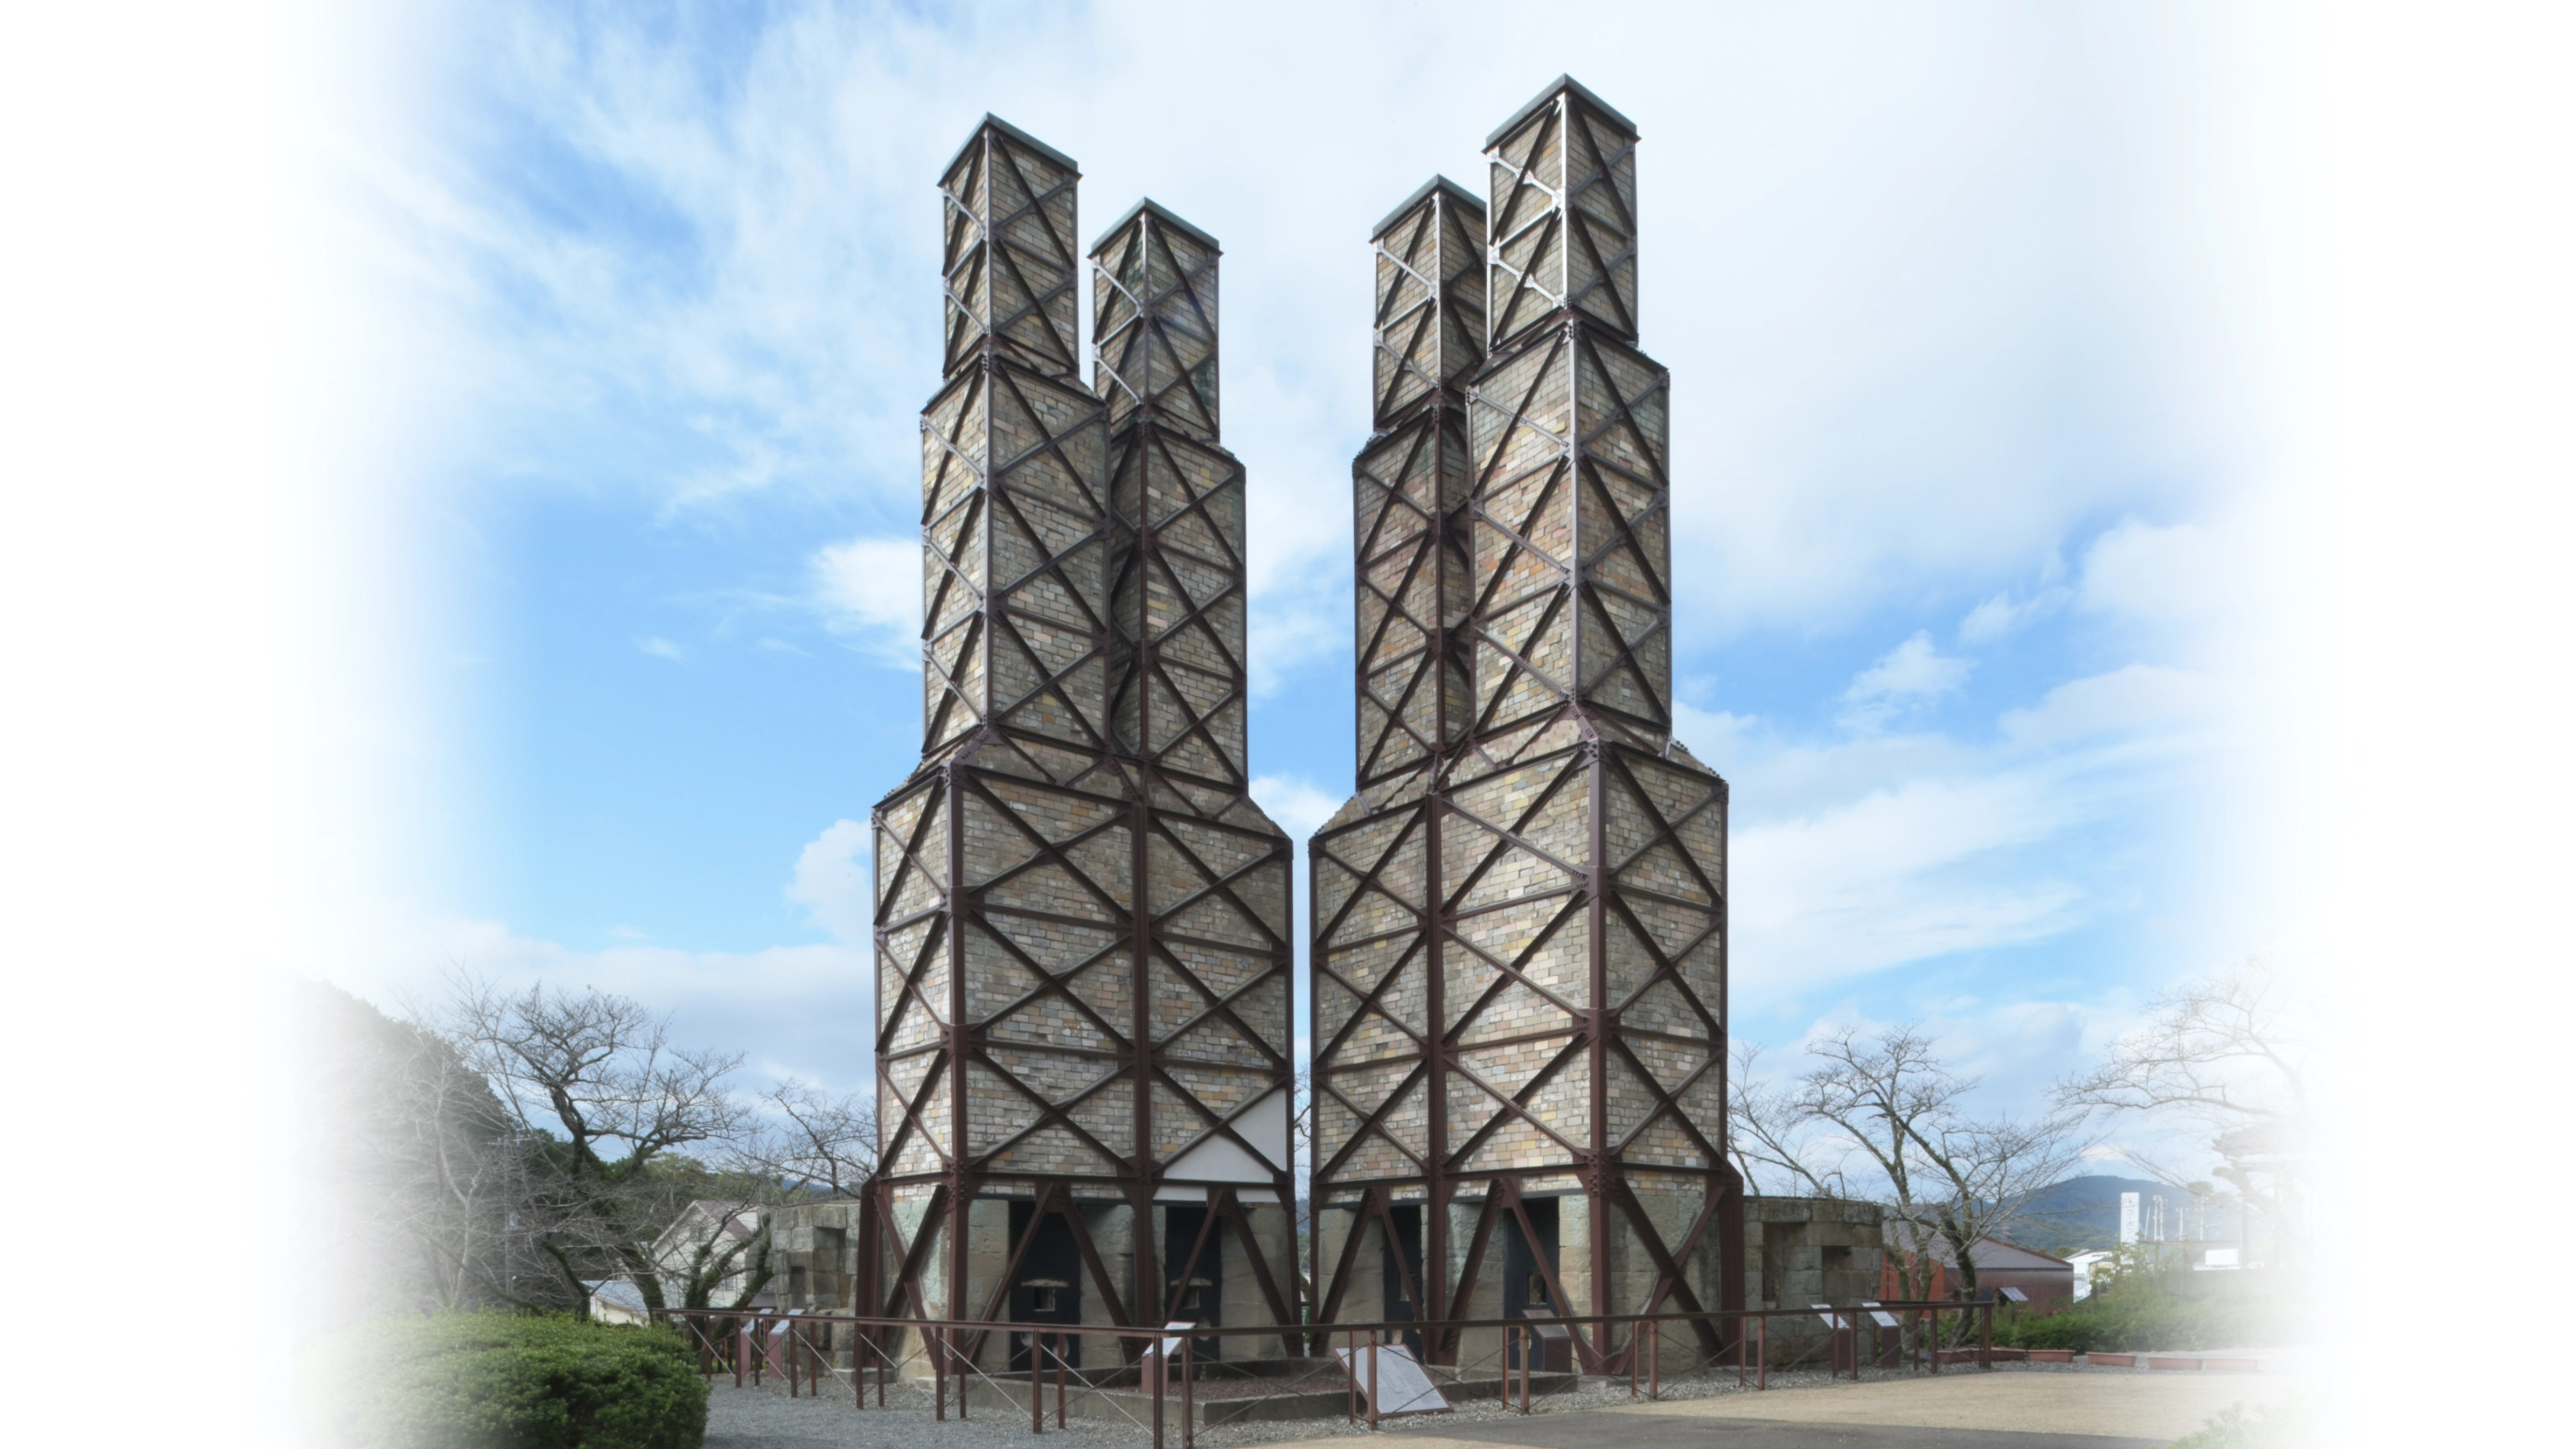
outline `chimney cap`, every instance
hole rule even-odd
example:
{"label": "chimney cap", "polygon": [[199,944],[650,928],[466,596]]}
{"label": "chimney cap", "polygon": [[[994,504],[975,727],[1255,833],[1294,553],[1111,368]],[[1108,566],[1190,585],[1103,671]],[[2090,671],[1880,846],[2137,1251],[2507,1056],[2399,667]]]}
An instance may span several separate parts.
{"label": "chimney cap", "polygon": [[989,112],[983,117],[940,173],[944,178],[958,163],[987,129],[999,130],[1015,142],[1080,175],[1079,165],[1070,157]]}
{"label": "chimney cap", "polygon": [[1192,237],[1213,252],[1222,253],[1221,246],[1214,237],[1183,219],[1149,197],[1138,202],[1102,232],[1086,255],[1096,258],[1108,247],[1113,238],[1140,215],[1149,213],[1161,223]]}
{"label": "chimney cap", "polygon": [[1639,135],[1634,123],[1568,74],[1561,74],[1487,136],[1484,146],[1491,148],[1547,103],[1562,93],[1571,92],[1587,105],[1621,128],[1632,139]]}
{"label": "chimney cap", "polygon": [[1480,217],[1485,212],[1485,203],[1460,184],[1443,175],[1435,175],[1393,209],[1374,226],[1369,234],[1372,241],[1384,236],[1396,222],[1436,189],[1445,191],[1462,204],[1472,208]]}

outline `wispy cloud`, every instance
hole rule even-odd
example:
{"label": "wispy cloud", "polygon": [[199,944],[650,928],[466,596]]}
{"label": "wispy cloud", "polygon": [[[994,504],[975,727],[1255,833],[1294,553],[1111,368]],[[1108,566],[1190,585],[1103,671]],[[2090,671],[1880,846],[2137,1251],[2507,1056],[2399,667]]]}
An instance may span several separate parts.
{"label": "wispy cloud", "polygon": [[810,562],[812,604],[829,629],[857,640],[868,653],[893,666],[918,666],[923,602],[923,551],[918,539],[864,537],[819,549]]}
{"label": "wispy cloud", "polygon": [[1316,830],[1340,808],[1343,800],[1318,789],[1301,778],[1264,775],[1251,780],[1250,790],[1255,800],[1270,817],[1293,837],[1301,841]]}
{"label": "wispy cloud", "polygon": [[1985,600],[1962,619],[1958,627],[1959,641],[1968,644],[1991,644],[2048,619],[2064,607],[2073,591],[2063,586],[2051,586],[2019,600],[2000,594]]}
{"label": "wispy cloud", "polygon": [[[1757,719],[1680,709],[1681,737],[1731,779],[1735,808],[1730,866],[1735,989],[1750,1001],[1792,996],[1908,963],[2052,938],[2084,926],[2128,899],[2128,885],[2064,846],[2175,781],[2205,755],[2221,691],[2210,677],[2174,667],[2135,664],[2060,685],[1969,733],[1868,732],[1827,739],[1784,738]],[[1862,702],[1920,699],[1954,689],[1964,674],[1917,635],[1863,674]]]}
{"label": "wispy cloud", "polygon": [[2148,624],[2193,625],[2238,614],[2246,597],[2246,587],[2230,551],[2235,540],[2225,531],[2195,522],[2158,526],[2130,517],[2097,537],[2085,553],[2079,602],[2090,612]]}
{"label": "wispy cloud", "polygon": [[2044,747],[2076,743],[2106,736],[2189,731],[2209,723],[2219,703],[2220,684],[2209,675],[2179,668],[2141,663],[2056,686],[2036,706],[2005,711],[1998,722],[2003,735],[2015,745]]}
{"label": "wispy cloud", "polygon": [[870,879],[871,844],[869,827],[864,823],[842,818],[802,849],[784,894],[787,899],[806,908],[809,921],[848,945],[867,945],[872,939],[873,916]]}
{"label": "wispy cloud", "polygon": [[685,663],[688,657],[682,646],[670,640],[656,636],[637,636],[633,641],[635,647],[642,653],[674,662]]}
{"label": "wispy cloud", "polygon": [[572,990],[593,988],[631,997],[660,1012],[673,1013],[684,1043],[718,1050],[755,1052],[778,1076],[792,1072],[858,1088],[869,1082],[872,952],[865,946],[840,943],[780,946],[748,951],[699,951],[644,944],[620,944],[594,952],[519,933],[498,920],[453,917],[427,922],[386,948],[385,957],[343,983],[382,1003],[434,1007],[445,991],[448,973],[458,972],[514,990],[537,984]]}
{"label": "wispy cloud", "polygon": [[1910,708],[1959,691],[1973,667],[1973,661],[1939,653],[1926,630],[1917,632],[1857,676],[1843,694],[1840,720],[1848,729],[1875,730]]}

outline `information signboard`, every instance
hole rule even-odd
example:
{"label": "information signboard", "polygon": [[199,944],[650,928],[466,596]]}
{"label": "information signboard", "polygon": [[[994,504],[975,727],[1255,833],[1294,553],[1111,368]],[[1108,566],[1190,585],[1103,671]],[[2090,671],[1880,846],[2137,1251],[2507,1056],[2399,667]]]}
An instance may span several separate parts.
{"label": "information signboard", "polygon": [[[1375,1412],[1381,1418],[1401,1415],[1451,1412],[1452,1407],[1403,1344],[1375,1345]],[[1371,1393],[1371,1346],[1363,1344],[1357,1347],[1337,1346],[1334,1351],[1363,1395]]]}

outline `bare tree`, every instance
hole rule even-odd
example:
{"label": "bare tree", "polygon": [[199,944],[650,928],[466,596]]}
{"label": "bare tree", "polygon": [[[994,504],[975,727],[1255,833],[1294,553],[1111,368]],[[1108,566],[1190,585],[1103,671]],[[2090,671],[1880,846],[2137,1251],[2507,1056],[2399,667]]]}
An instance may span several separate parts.
{"label": "bare tree", "polygon": [[499,1303],[534,1306],[525,1298],[528,1238],[521,1229],[529,1190],[528,1145],[488,1086],[451,1044],[427,1032],[414,1032],[401,1059],[387,1062],[381,1082],[401,1094],[402,1102],[378,1144],[383,1160],[402,1186],[387,1199],[413,1249],[416,1277],[437,1307],[458,1308]]}
{"label": "bare tree", "polygon": [[786,1190],[812,1198],[857,1199],[877,1169],[877,1119],[874,1098],[858,1092],[835,1096],[810,1083],[790,1078],[763,1096],[769,1120],[749,1134],[736,1160],[741,1171],[777,1180]]}
{"label": "bare tree", "polygon": [[1292,1206],[1294,1236],[1293,1269],[1297,1277],[1302,1301],[1312,1301],[1316,1288],[1308,1273],[1315,1204],[1308,1188],[1311,1178],[1315,1132],[1315,1106],[1311,1065],[1297,1067],[1290,1084],[1291,1171],[1292,1193],[1296,1200]]}
{"label": "bare tree", "polygon": [[1764,1076],[1759,1070],[1762,1048],[1749,1042],[1736,1045],[1728,1102],[1728,1146],[1748,1192],[1839,1198],[1849,1193],[1834,1141],[1818,1133],[1819,1120],[1808,1113],[1800,1090]]}
{"label": "bare tree", "polygon": [[[518,1127],[544,1136],[530,1158],[537,1189],[529,1195],[535,1240],[568,1291],[586,1303],[586,1279],[615,1275],[632,1280],[649,1308],[667,1307],[663,1277],[673,1246],[656,1242],[715,1175],[681,1151],[694,1146],[728,1149],[742,1137],[750,1114],[725,1088],[741,1056],[681,1048],[670,1042],[667,1022],[632,1000],[593,990],[572,994],[535,987],[516,997],[460,980],[447,1035],[490,1084]],[[766,1278],[765,1212],[756,1242],[737,1248],[710,1240],[701,1256],[709,1260],[748,1253]]]}
{"label": "bare tree", "polygon": [[296,1057],[305,1191],[298,1202],[307,1257],[321,1269],[313,1285],[330,1301],[315,1304],[331,1315],[380,1313],[394,1307],[445,1308],[530,1304],[517,1290],[527,1244],[514,1227],[527,1189],[520,1132],[482,1077],[445,1038],[414,1023],[396,1020],[334,986],[307,981],[296,985],[294,1011],[301,1047]]}
{"label": "bare tree", "polygon": [[[2305,1225],[2303,1184],[2309,1121],[2303,1020],[2299,1005],[2266,961],[2255,957],[2155,998],[2151,1021],[2115,1044],[2105,1062],[2058,1085],[2057,1101],[2064,1110],[2148,1115],[2191,1122],[2209,1133],[2207,1146],[2225,1161],[2213,1174],[2234,1188],[2240,1206],[2269,1224],[2276,1253],[2295,1258]],[[2132,1152],[2129,1158],[2158,1177],[2205,1197],[2210,1184],[2190,1182],[2146,1155]]]}
{"label": "bare tree", "polygon": [[1885,1188],[1889,1213],[1910,1240],[1909,1293],[1929,1296],[1937,1254],[1951,1259],[1967,1297],[1978,1287],[1973,1247],[1982,1237],[2004,1238],[2034,1192],[2058,1181],[2080,1160],[2089,1143],[2079,1136],[2080,1115],[2064,1112],[2025,1122],[2006,1115],[1972,1116],[1965,1101],[1980,1083],[1945,1066],[1919,1025],[1904,1024],[1869,1035],[1847,1029],[1808,1045],[1823,1064],[1801,1078],[1798,1105],[1803,1116],[1830,1124],[1868,1162]]}

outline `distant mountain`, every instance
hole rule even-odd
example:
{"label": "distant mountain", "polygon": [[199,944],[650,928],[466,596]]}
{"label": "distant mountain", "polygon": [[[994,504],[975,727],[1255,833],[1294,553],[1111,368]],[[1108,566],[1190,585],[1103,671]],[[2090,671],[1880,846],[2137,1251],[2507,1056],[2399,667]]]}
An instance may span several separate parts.
{"label": "distant mountain", "polygon": [[2063,1257],[2075,1252],[2113,1247],[2118,1244],[2122,1193],[2140,1193],[2143,1235],[2153,1236],[2153,1199],[2165,1198],[2165,1237],[2176,1240],[2189,1236],[2221,1241],[2233,1240],[2238,1231],[2234,1212],[2213,1208],[2208,1213],[2205,1228],[2197,1211],[2186,1217],[2183,1211],[2192,1202],[2189,1192],[2154,1180],[2098,1175],[2066,1179],[2031,1195],[2007,1234],[2013,1241]]}

